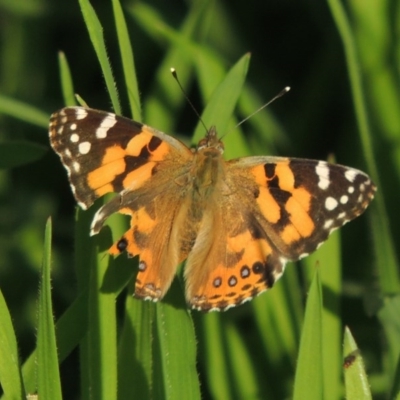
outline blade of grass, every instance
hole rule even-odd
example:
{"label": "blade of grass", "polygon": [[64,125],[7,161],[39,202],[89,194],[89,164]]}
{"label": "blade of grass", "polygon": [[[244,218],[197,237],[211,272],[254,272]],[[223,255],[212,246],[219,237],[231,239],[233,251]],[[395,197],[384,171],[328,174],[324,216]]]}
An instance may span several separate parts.
{"label": "blade of grass", "polygon": [[400,306],[400,295],[395,296],[384,299],[383,307],[378,311],[378,317],[384,329],[390,351],[387,354],[387,359],[389,368],[386,370],[386,374],[391,378],[388,379],[392,380],[396,369],[400,352],[400,312],[399,314]]}
{"label": "blade of grass", "polygon": [[[213,93],[205,109],[202,114],[202,119],[207,127],[212,125],[216,126],[220,136],[222,136],[226,131],[228,124],[231,119],[244,84],[248,69],[250,59],[250,55],[246,54],[229,70],[224,79],[213,92]],[[193,140],[197,141],[204,136],[204,127],[199,121],[196,127]],[[231,136],[230,140],[233,142],[239,138]],[[232,132],[233,136],[236,132]]]}
{"label": "blade of grass", "polygon": [[308,270],[311,277],[316,265],[322,265],[319,269],[323,291],[324,307],[322,312],[323,334],[323,362],[324,384],[324,399],[329,400],[340,400],[342,393],[340,382],[341,382],[341,340],[342,330],[340,314],[340,306],[341,284],[342,277],[341,268],[340,232],[336,230],[329,238],[318,250],[302,261],[305,266],[304,271]]}
{"label": "blade of grass", "polygon": [[21,374],[18,359],[18,354],[17,343],[10,314],[2,292],[0,291],[0,381],[4,394],[3,398],[8,399],[20,399],[25,398]]}
{"label": "blade of grass", "polygon": [[397,365],[395,375],[394,377],[392,389],[389,398],[391,400],[400,400],[400,354],[398,358]]}
{"label": "blade of grass", "polygon": [[319,272],[317,268],[311,285],[307,300],[303,327],[302,331],[295,379],[293,399],[297,400],[303,399],[316,400],[324,399],[323,351],[322,328],[322,293]]}
{"label": "blade of grass", "polygon": [[110,258],[101,249],[107,248],[109,244],[109,238],[106,232],[101,232],[96,239],[99,246],[97,250],[97,262],[92,264],[89,294],[89,311],[87,351],[90,385],[85,389],[91,392],[87,394],[89,398],[113,400],[117,398],[117,330],[115,303],[115,293],[111,292],[103,292],[102,287],[106,271],[109,266]]}
{"label": "blade of grass", "polygon": [[51,399],[57,400],[62,398],[57,349],[53,316],[52,309],[50,272],[51,270],[51,234],[52,230],[51,221],[49,218],[46,225],[43,262],[41,278],[41,284],[39,300],[38,321],[37,356],[38,394],[40,398]]}
{"label": "blade of grass", "polygon": [[204,351],[201,352],[209,390],[211,391],[212,398],[217,400],[230,399],[234,398],[233,389],[229,382],[229,375],[226,350],[222,323],[220,315],[215,313],[212,313],[202,316],[201,320],[203,341],[204,345]]}
{"label": "blade of grass", "polygon": [[65,106],[71,106],[76,105],[75,90],[74,92],[73,82],[68,62],[64,53],[59,51],[58,55],[60,75],[62,92]]}
{"label": "blade of grass", "polygon": [[93,8],[88,0],[79,0],[81,11],[92,43],[102,70],[106,85],[114,110],[116,114],[121,114],[121,108],[119,102],[118,95],[109,60],[107,54],[103,31],[101,24]]}
{"label": "blade of grass", "polygon": [[357,400],[361,399],[366,400],[372,399],[371,393],[362,359],[354,339],[349,329],[346,326],[344,336],[344,343],[343,352],[345,372],[344,370],[345,378],[345,397],[349,400]]}
{"label": "blade of grass", "polygon": [[49,116],[48,114],[36,108],[19,101],[6,96],[0,94],[0,113],[5,114],[40,127],[47,129],[48,126]]}
{"label": "blade of grass", "polygon": [[163,16],[157,13],[154,9],[143,3],[139,3],[129,9],[139,25],[151,36],[156,40],[165,39],[172,36],[177,40],[171,42],[168,50],[155,75],[154,84],[146,101],[145,106],[145,119],[146,123],[156,126],[166,132],[172,131],[176,122],[176,115],[184,101],[184,99],[176,83],[172,78],[170,72],[171,67],[176,68],[181,83],[184,88],[187,86],[192,74],[193,56],[190,45],[192,39],[193,39],[198,27],[202,23],[205,12],[209,12],[209,8],[210,0],[194,2],[178,33],[174,32],[170,27],[165,24]]}
{"label": "blade of grass", "polygon": [[[155,305],[151,302],[139,300],[128,294],[126,301],[124,325],[122,329],[119,343],[118,364],[118,393],[119,399],[128,399],[134,392],[137,399],[146,399],[151,398],[151,393],[153,389],[153,359],[154,355],[152,350],[154,341],[153,326],[155,322]],[[129,292],[133,292],[133,287]]]}
{"label": "blade of grass", "polygon": [[[56,327],[59,361],[62,362],[78,344],[83,338],[87,331],[88,309],[87,311],[88,296],[88,292],[82,292],[75,300],[72,304],[57,322]],[[22,371],[25,386],[27,393],[34,393],[36,390],[36,368],[37,350],[34,350],[25,362],[23,366]]]}
{"label": "blade of grass", "polygon": [[[328,0],[331,11],[342,39],[349,72],[349,76],[361,142],[365,158],[372,177],[378,188],[381,186],[377,168],[374,158],[369,120],[365,103],[365,96],[362,83],[361,70],[357,54],[356,46],[350,24],[344,10],[343,6],[339,0]],[[400,287],[399,266],[392,237],[390,231],[389,223],[382,193],[378,191],[376,199],[371,208],[369,215],[371,216],[372,224],[371,232],[373,236],[375,249],[376,264],[379,268],[379,273],[380,287],[384,294],[392,294],[400,291]]]}
{"label": "blade of grass", "polygon": [[130,105],[132,118],[137,121],[141,121],[141,109],[138,85],[136,77],[133,51],[124,15],[119,0],[112,0],[112,3],[116,28],[121,56],[123,69],[125,80],[125,88],[126,88]]}
{"label": "blade of grass", "polygon": [[288,369],[288,364],[293,372],[295,369],[295,359],[297,355],[298,342],[300,337],[303,310],[301,306],[303,298],[298,280],[298,275],[296,270],[296,265],[289,265],[282,280],[276,283],[273,289],[253,300],[251,305],[265,354],[270,362],[278,372]]}
{"label": "blade of grass", "polygon": [[[154,378],[154,386],[157,387],[162,383],[165,398],[173,400],[188,399],[196,400],[201,398],[200,393],[200,386],[197,373],[196,364],[196,345],[195,334],[192,320],[185,306],[177,308],[165,301],[156,305],[157,336],[160,352],[159,351],[160,365],[162,368],[162,374]],[[174,295],[172,291],[169,296]]]}
{"label": "blade of grass", "polygon": [[245,342],[240,335],[238,330],[231,322],[224,325],[225,347],[230,350],[228,354],[229,361],[232,371],[232,377],[231,381],[234,387],[235,397],[241,399],[271,398],[272,393],[266,394],[261,390],[266,386],[260,387],[256,372],[256,362],[251,356],[245,344]]}

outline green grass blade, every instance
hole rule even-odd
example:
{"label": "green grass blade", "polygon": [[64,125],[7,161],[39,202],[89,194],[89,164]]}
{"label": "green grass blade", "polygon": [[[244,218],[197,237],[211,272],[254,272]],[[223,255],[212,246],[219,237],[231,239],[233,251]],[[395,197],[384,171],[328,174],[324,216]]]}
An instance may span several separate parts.
{"label": "green grass blade", "polygon": [[170,73],[170,68],[173,67],[177,70],[181,84],[185,88],[190,80],[192,75],[192,68],[194,60],[191,41],[194,36],[197,27],[201,23],[210,1],[194,2],[178,33],[174,31],[165,23],[163,16],[158,13],[148,5],[144,3],[139,3],[130,9],[136,21],[154,40],[159,41],[162,39],[170,40],[170,46],[155,75],[154,84],[145,102],[145,122],[160,129],[166,132],[171,132],[174,128],[176,121],[175,116],[184,102],[184,99],[180,90]]}
{"label": "green grass blade", "polygon": [[[229,70],[224,79],[213,92],[213,93],[202,115],[203,121],[207,127],[215,125],[221,137],[225,133],[236,106],[246,78],[250,59],[250,55],[246,54]],[[194,136],[194,140],[197,141],[204,136],[204,126],[199,122],[195,130]],[[235,142],[237,138],[234,131],[229,141]]]}
{"label": "green grass blade", "polygon": [[397,365],[395,375],[393,382],[393,386],[389,397],[390,400],[400,400],[400,354],[398,358]]}
{"label": "green grass blade", "polygon": [[[88,293],[83,291],[75,300],[63,315],[57,322],[56,327],[59,361],[62,362],[71,352],[83,338],[87,331],[88,309],[87,311],[88,297]],[[22,371],[25,386],[27,393],[34,393],[36,390],[36,367],[37,349],[28,357],[23,366]]]}
{"label": "green grass blade", "polygon": [[344,363],[345,385],[345,396],[347,400],[368,400],[372,399],[369,385],[362,359],[356,344],[350,330],[346,327],[344,335],[344,346],[343,351]]}
{"label": "green grass blade", "polygon": [[18,354],[17,343],[14,331],[10,314],[2,292],[0,290],[0,383],[6,399],[14,400],[25,398],[21,374],[18,359]]}
{"label": "green grass blade", "polygon": [[23,141],[11,141],[9,142],[4,142],[0,143],[0,168],[11,168],[16,167],[33,162],[43,157],[47,153],[48,149],[47,147],[31,142]]}
{"label": "green grass blade", "polygon": [[114,110],[116,114],[121,114],[121,109],[110,63],[107,54],[103,31],[101,24],[93,8],[88,0],[79,0],[80,6],[90,38],[99,61],[106,85]]}
{"label": "green grass blade", "polygon": [[389,347],[390,351],[387,355],[389,369],[386,373],[391,381],[396,369],[400,352],[400,295],[397,296],[389,297],[384,300],[382,308],[378,311],[378,317],[384,329]]}
{"label": "green grass blade", "polygon": [[124,324],[120,336],[118,352],[118,398],[122,400],[131,397],[133,392],[138,399],[147,399],[152,397],[151,395],[153,388],[153,359],[154,355],[152,350],[154,338],[153,329],[155,321],[155,305],[150,302],[141,301],[128,294],[126,301]]}
{"label": "green grass blade", "polygon": [[[88,327],[87,350],[90,387],[90,397],[101,400],[102,399],[112,400],[117,399],[117,328],[115,302],[115,293],[103,290],[104,278],[109,265],[110,259],[103,251],[97,251],[97,262],[92,264],[89,294],[89,316]],[[108,248],[108,238],[104,231],[96,237],[101,249]]]}
{"label": "green grass blade", "polygon": [[301,326],[304,311],[302,307],[303,297],[298,280],[298,273],[295,265],[290,264],[287,269],[283,278],[275,284],[273,290],[269,291],[253,300],[251,305],[261,341],[260,343],[266,356],[270,363],[274,365],[274,370],[279,375],[280,371],[288,370],[288,365],[294,373],[295,367],[295,360],[297,356],[298,342],[300,338]]}
{"label": "green grass blade", "polygon": [[300,400],[307,399],[311,400],[324,399],[323,372],[323,341],[322,337],[323,333],[322,328],[322,293],[319,272],[317,268],[308,295],[301,338],[295,379],[293,400]]}
{"label": "green grass blade", "polygon": [[63,97],[65,106],[71,106],[76,105],[75,90],[74,92],[73,82],[69,66],[64,52],[59,52],[58,55],[60,74],[60,78]]}
{"label": "green grass blade", "polygon": [[22,121],[47,129],[48,126],[49,116],[47,113],[43,112],[38,109],[20,101],[11,98],[0,94],[0,113],[11,116]]}
{"label": "green grass blade", "polygon": [[41,280],[41,286],[39,299],[38,322],[37,351],[37,366],[38,388],[38,394],[40,398],[57,400],[62,398],[61,391],[61,387],[58,363],[58,358],[54,323],[52,309],[50,272],[51,270],[51,220],[49,219],[46,224],[43,262]]}
{"label": "green grass blade", "polygon": [[255,399],[261,396],[261,388],[257,379],[255,360],[251,358],[244,341],[235,325],[229,323],[225,325],[224,334],[226,342],[226,348],[231,350],[229,354],[230,362],[232,369],[232,381],[234,385],[235,397],[241,399]]}
{"label": "green grass blade", "polygon": [[[378,188],[381,187],[379,176],[373,153],[370,125],[365,102],[366,97],[363,89],[360,64],[358,58],[356,45],[351,28],[343,7],[339,0],[329,0],[328,3],[342,39],[349,71],[349,75],[353,98],[363,151],[371,176]],[[386,294],[392,294],[400,291],[400,287],[399,266],[392,237],[390,231],[389,222],[385,206],[382,192],[378,191],[376,198],[371,208],[370,214],[372,219],[372,227],[371,231],[374,241],[376,259],[376,263],[379,267],[379,277],[381,290]]]}
{"label": "green grass blade", "polygon": [[119,0],[112,0],[114,16],[122,62],[123,69],[125,80],[125,87],[127,91],[131,112],[132,118],[137,121],[141,121],[141,109],[139,91],[135,70],[133,50],[131,44],[127,27],[121,5]]}
{"label": "green grass blade", "polygon": [[229,366],[227,362],[227,358],[223,326],[221,322],[221,316],[215,313],[211,313],[201,317],[202,334],[204,349],[200,348],[200,352],[203,356],[204,364],[205,362],[204,368],[207,372],[206,377],[209,389],[213,399],[220,400],[234,398],[234,392],[229,380]]}
{"label": "green grass blade", "polygon": [[323,362],[324,384],[324,399],[340,400],[342,394],[340,382],[341,382],[341,350],[342,330],[340,314],[340,305],[342,274],[340,239],[340,235],[337,230],[329,238],[324,245],[308,257],[301,263],[306,265],[311,277],[316,265],[320,265],[319,271],[324,295],[324,307],[322,312],[323,334]]}
{"label": "green grass blade", "polygon": [[[200,388],[196,366],[196,345],[195,334],[192,320],[188,311],[185,306],[177,308],[174,305],[168,304],[166,300],[156,306],[157,338],[160,352],[159,355],[162,372],[161,376],[156,376],[154,382],[155,390],[157,393],[157,387],[162,383],[165,398],[173,400],[188,399],[196,400],[201,398],[200,393]],[[171,292],[168,297],[175,294]]]}

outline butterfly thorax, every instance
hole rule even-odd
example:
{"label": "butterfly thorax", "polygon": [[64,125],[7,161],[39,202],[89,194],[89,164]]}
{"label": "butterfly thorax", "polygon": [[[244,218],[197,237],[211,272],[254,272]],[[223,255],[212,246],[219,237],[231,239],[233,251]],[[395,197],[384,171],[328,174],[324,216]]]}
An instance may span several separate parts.
{"label": "butterfly thorax", "polygon": [[224,149],[223,144],[217,137],[215,127],[212,127],[208,132],[205,138],[200,141],[194,154],[192,166],[189,173],[190,176],[186,192],[187,194],[187,209],[184,226],[181,236],[181,247],[184,253],[188,253],[193,246],[202,223],[205,211],[214,207],[217,200],[221,193],[224,184],[226,172],[222,154]]}
{"label": "butterfly thorax", "polygon": [[217,185],[224,177],[224,170],[222,154],[224,150],[224,146],[221,140],[217,136],[216,127],[212,126],[205,137],[199,141],[197,148],[194,155],[191,173],[190,171],[193,187],[193,194],[194,198],[198,197],[200,199],[208,198],[218,185]]}

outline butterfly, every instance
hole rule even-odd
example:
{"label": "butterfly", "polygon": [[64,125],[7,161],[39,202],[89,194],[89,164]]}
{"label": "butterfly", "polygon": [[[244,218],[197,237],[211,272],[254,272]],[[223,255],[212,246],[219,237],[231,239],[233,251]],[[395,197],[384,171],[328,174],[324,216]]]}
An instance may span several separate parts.
{"label": "butterfly", "polygon": [[80,207],[87,210],[97,198],[113,191],[117,195],[97,211],[91,224],[91,235],[97,234],[108,217],[116,212],[130,216],[130,229],[108,250],[113,256],[126,252],[130,258],[139,255],[138,272],[135,285],[135,297],[156,302],[163,298],[171,284],[179,264],[186,260],[184,273],[186,300],[191,308],[203,311],[224,310],[243,303],[272,287],[281,276],[288,261],[296,261],[310,254],[323,243],[331,232],[363,213],[373,198],[376,188],[367,175],[357,169],[315,160],[268,156],[246,157],[225,161],[223,157],[224,145],[217,135],[216,127],[211,127],[193,151],[180,141],[151,127],[111,113],[82,107],[66,107],[51,115],[49,129],[50,143],[66,168],[73,193]]}

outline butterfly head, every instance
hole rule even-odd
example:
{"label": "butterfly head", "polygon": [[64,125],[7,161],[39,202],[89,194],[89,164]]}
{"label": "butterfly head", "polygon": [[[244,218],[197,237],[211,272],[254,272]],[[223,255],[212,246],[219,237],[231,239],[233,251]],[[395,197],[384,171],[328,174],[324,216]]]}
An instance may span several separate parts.
{"label": "butterfly head", "polygon": [[197,152],[198,151],[208,148],[211,148],[216,149],[222,154],[224,151],[224,146],[223,142],[219,139],[217,135],[217,131],[215,126],[211,126],[211,127],[207,132],[206,136],[198,142],[197,148]]}

